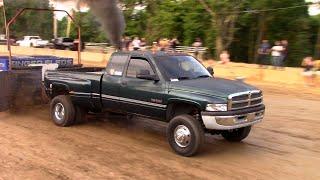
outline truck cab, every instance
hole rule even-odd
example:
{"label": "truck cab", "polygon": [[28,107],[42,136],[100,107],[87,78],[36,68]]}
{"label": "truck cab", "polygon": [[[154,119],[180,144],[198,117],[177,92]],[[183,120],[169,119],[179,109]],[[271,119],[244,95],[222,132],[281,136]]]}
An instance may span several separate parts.
{"label": "truck cab", "polygon": [[193,156],[203,144],[205,133],[221,135],[228,141],[240,141],[246,138],[249,134],[252,126],[262,121],[265,110],[262,91],[250,85],[241,82],[218,78],[214,77],[198,60],[191,56],[186,54],[160,52],[156,53],[134,51],[136,52],[117,52],[113,54],[106,68],[102,70],[82,69],[75,70],[49,71],[46,75],[45,83],[48,94],[52,99],[51,106],[51,117],[58,126],[68,126],[74,124],[75,120],[80,119],[89,111],[107,111],[123,113],[130,116],[135,115],[163,121],[168,123],[167,132],[168,141],[173,150],[177,153],[184,156]]}

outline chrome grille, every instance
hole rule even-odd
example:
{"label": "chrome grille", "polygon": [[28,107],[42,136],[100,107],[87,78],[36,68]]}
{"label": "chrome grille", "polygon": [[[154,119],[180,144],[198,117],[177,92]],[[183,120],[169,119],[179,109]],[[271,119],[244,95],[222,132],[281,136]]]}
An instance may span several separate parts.
{"label": "chrome grille", "polygon": [[231,94],[228,98],[228,110],[237,110],[252,107],[258,106],[262,104],[263,104],[263,96],[261,91],[255,90],[257,91],[250,91],[233,94]]}

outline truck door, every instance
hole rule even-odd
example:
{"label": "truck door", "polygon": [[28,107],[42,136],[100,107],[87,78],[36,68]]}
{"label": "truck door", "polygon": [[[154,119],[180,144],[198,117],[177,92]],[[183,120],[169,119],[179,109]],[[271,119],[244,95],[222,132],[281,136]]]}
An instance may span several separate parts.
{"label": "truck door", "polygon": [[122,110],[121,107],[121,103],[119,103],[120,85],[124,70],[124,68],[129,58],[129,56],[124,54],[124,55],[117,54],[112,56],[110,61],[106,69],[106,72],[102,79],[101,96],[103,108],[107,110]]}
{"label": "truck door", "polygon": [[154,118],[161,119],[165,117],[166,107],[163,103],[164,103],[165,84],[163,82],[159,81],[140,79],[137,78],[137,73],[142,71],[146,72],[150,72],[150,75],[156,75],[154,69],[150,63],[147,59],[139,58],[131,58],[128,65],[127,70],[124,75],[121,85],[120,92],[120,100],[123,106],[128,113],[138,114]]}

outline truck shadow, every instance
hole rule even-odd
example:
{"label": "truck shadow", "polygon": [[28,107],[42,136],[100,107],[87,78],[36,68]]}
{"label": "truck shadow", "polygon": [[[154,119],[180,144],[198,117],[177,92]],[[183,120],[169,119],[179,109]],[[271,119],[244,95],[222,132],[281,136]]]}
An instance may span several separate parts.
{"label": "truck shadow", "polygon": [[[99,124],[99,128],[101,123],[105,126],[110,127],[110,126],[116,131],[122,133],[125,137],[130,131],[130,136],[134,135],[138,136],[138,139],[141,140],[139,137],[148,138],[153,139],[151,140],[157,139],[159,145],[165,144],[168,146],[162,146],[161,148],[166,151],[171,151],[168,144],[166,140],[166,131],[167,123],[145,118],[138,117],[128,118],[122,115],[111,115],[107,115],[89,116],[88,120],[85,124],[80,124],[77,126],[97,126],[97,122]],[[215,156],[223,154],[229,154],[237,151],[238,153],[245,152],[252,147],[250,144],[246,143],[246,141],[237,143],[232,143],[225,140],[219,135],[205,134],[205,143],[197,157],[210,156]]]}

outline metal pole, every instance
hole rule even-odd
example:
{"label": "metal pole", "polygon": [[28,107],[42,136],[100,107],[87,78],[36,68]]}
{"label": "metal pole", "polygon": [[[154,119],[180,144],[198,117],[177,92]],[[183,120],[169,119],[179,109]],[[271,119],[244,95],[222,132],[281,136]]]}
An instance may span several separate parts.
{"label": "metal pole", "polygon": [[78,28],[78,41],[79,39],[78,48],[78,64],[81,64],[81,52],[82,48],[81,50],[82,46],[81,34],[81,30],[82,29]]}
{"label": "metal pole", "polygon": [[7,34],[6,26],[7,24],[6,12],[4,0],[3,1],[3,15],[4,19],[5,31],[6,36]]}
{"label": "metal pole", "polygon": [[[81,62],[81,33],[80,26],[75,20],[67,11],[63,10],[48,9],[30,8],[22,8],[24,9],[20,9],[15,15],[7,24],[6,28],[8,36],[10,36],[10,27],[13,23],[23,12],[27,10],[44,11],[62,12],[65,12],[68,16],[76,25],[78,29],[78,36],[79,40],[78,51],[78,64],[82,63]],[[9,59],[10,69],[11,71],[12,58],[11,45],[9,42],[8,38],[7,37],[7,42],[9,54]]]}
{"label": "metal pole", "polygon": [[[7,46],[9,42],[10,44],[11,42],[11,40],[9,36],[10,36],[8,32],[7,25],[6,8],[5,10],[5,1],[3,0],[2,4],[3,6],[3,13],[4,21],[5,31],[5,35],[7,39]],[[11,62],[9,59],[9,70],[11,70]],[[9,55],[10,57],[12,56],[10,55]]]}

